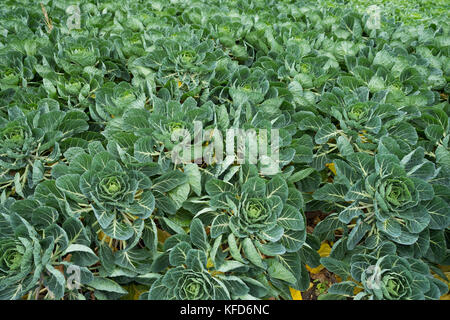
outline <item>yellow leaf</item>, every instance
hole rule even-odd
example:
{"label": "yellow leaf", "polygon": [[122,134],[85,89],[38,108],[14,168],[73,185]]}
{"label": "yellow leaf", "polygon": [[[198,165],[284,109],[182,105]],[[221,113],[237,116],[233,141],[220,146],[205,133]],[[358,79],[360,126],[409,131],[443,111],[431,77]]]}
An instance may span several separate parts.
{"label": "yellow leaf", "polygon": [[303,300],[301,293],[301,292],[297,290],[290,287],[289,288],[290,292],[293,300]]}
{"label": "yellow leaf", "polygon": [[208,269],[214,267],[214,265],[213,261],[209,258],[208,257],[207,266],[206,266]]}
{"label": "yellow leaf", "polygon": [[164,243],[166,239],[170,237],[171,235],[167,232],[158,228],[157,230],[157,234],[158,240],[159,242]]}
{"label": "yellow leaf", "polygon": [[372,142],[364,135],[367,134],[367,131],[365,130],[360,131],[363,133],[358,133],[359,137],[360,136],[362,143]]}
{"label": "yellow leaf", "polygon": [[334,175],[336,175],[336,171],[334,163],[329,163],[325,164],[326,167],[333,172]]}
{"label": "yellow leaf", "polygon": [[439,265],[439,267],[442,271],[442,272],[446,273],[450,272],[450,265],[442,266],[444,265]]}
{"label": "yellow leaf", "polygon": [[128,294],[120,298],[120,300],[138,300],[140,295],[145,292],[149,290],[150,289],[146,286],[139,284],[132,284],[134,283],[127,285],[123,286],[124,289],[128,291]]}
{"label": "yellow leaf", "polygon": [[178,81],[178,87],[181,87],[182,86],[182,82]]}
{"label": "yellow leaf", "polygon": [[312,274],[317,274],[324,269],[323,265],[319,265],[318,267],[314,268],[312,268],[307,265],[306,266],[307,270]]}
{"label": "yellow leaf", "polygon": [[102,231],[100,231],[100,233],[98,235],[98,239],[106,243],[108,243],[109,246],[114,252],[118,250],[117,248],[116,248],[112,245],[113,239],[108,236]]}
{"label": "yellow leaf", "polygon": [[[318,251],[320,257],[325,257],[329,256],[330,252],[331,252],[331,248],[329,244],[325,242],[324,241],[321,245],[321,246]],[[307,270],[312,274],[318,274],[322,269],[323,271],[324,267],[323,265],[319,265],[318,267],[314,268],[312,268],[307,265],[306,266]]]}
{"label": "yellow leaf", "polygon": [[359,292],[363,291],[363,288],[359,287],[355,287],[354,290],[354,295],[358,294]]}
{"label": "yellow leaf", "polygon": [[325,257],[329,256],[331,252],[331,248],[329,244],[325,242],[323,243],[322,243],[320,248],[319,248],[318,252],[321,257]]}
{"label": "yellow leaf", "polygon": [[108,236],[102,231],[100,231],[100,233],[98,235],[98,239],[100,240],[108,243],[111,242],[112,238],[111,238]]}

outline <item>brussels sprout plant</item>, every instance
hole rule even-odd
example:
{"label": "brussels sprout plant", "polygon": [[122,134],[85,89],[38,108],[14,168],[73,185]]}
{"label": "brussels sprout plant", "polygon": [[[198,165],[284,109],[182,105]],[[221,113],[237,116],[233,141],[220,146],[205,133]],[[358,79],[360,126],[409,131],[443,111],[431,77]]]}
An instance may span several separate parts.
{"label": "brussels sprout plant", "polygon": [[448,299],[450,225],[449,20],[446,1],[375,1],[372,6],[360,0],[276,1],[265,0],[117,1],[7,0],[0,7],[0,300],[296,300],[300,299],[391,300],[429,300]]}

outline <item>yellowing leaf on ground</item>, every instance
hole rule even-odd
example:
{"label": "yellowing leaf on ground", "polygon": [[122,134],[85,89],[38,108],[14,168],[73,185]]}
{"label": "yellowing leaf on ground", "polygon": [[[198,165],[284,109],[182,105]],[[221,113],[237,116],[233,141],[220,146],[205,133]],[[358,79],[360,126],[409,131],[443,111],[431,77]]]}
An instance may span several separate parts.
{"label": "yellowing leaf on ground", "polygon": [[290,287],[289,288],[290,292],[293,300],[303,300],[301,293],[299,290],[294,289]]}
{"label": "yellowing leaf on ground", "polygon": [[170,237],[171,235],[167,232],[158,228],[157,230],[157,234],[158,240],[159,242],[164,243],[166,239]]}
{"label": "yellowing leaf on ground", "polygon": [[364,290],[362,289],[364,288],[359,287],[355,287],[353,292],[354,294],[355,295]]}
{"label": "yellowing leaf on ground", "polygon": [[98,239],[108,244],[108,245],[114,252],[118,250],[113,244],[113,239],[108,236],[102,231],[100,231],[98,235]]}
{"label": "yellowing leaf on ground", "polygon": [[329,163],[325,164],[326,167],[333,172],[334,175],[336,175],[336,171],[334,163]]}
{"label": "yellowing leaf on ground", "polygon": [[306,266],[307,270],[312,274],[316,274],[320,273],[320,271],[324,269],[323,265],[319,265],[318,267],[314,268],[312,268],[307,265]]}
{"label": "yellowing leaf on ground", "polygon": [[[321,245],[321,246],[318,251],[320,257],[325,257],[329,256],[330,252],[331,252],[331,248],[329,244],[325,242],[324,241]],[[320,271],[324,269],[324,266],[322,265],[317,266],[319,267],[313,268],[312,268],[307,265],[306,266],[307,270],[312,274],[316,274],[320,272]]]}
{"label": "yellowing leaf on ground", "polygon": [[131,284],[123,286],[124,289],[128,291],[128,294],[120,298],[122,300],[138,300],[140,295],[145,292],[149,290],[150,289],[146,286],[138,284]]}
{"label": "yellowing leaf on ground", "polygon": [[361,133],[357,134],[360,136],[362,143],[372,142],[364,135],[368,133],[367,132],[366,130],[362,130]]}
{"label": "yellowing leaf on ground", "polygon": [[323,243],[322,243],[320,248],[319,248],[318,252],[321,257],[325,257],[329,256],[331,252],[331,248],[329,244],[325,242]]}

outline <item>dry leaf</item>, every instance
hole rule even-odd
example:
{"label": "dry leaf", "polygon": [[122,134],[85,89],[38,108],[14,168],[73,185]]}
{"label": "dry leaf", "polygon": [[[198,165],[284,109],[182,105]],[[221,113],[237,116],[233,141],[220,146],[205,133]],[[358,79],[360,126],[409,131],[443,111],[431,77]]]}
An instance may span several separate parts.
{"label": "dry leaf", "polygon": [[[326,242],[323,242],[321,245],[320,249],[318,251],[320,257],[326,257],[330,255],[331,249],[330,245]],[[322,269],[323,271],[324,267],[323,265],[319,265],[318,267],[314,268],[312,268],[307,265],[306,266],[307,270],[312,274],[318,274]]]}
{"label": "dry leaf", "polygon": [[336,171],[334,163],[326,163],[325,165],[328,169],[332,171],[334,175],[336,175]]}
{"label": "dry leaf", "polygon": [[290,287],[289,288],[290,292],[293,300],[303,300],[301,293],[299,290],[294,289]]}

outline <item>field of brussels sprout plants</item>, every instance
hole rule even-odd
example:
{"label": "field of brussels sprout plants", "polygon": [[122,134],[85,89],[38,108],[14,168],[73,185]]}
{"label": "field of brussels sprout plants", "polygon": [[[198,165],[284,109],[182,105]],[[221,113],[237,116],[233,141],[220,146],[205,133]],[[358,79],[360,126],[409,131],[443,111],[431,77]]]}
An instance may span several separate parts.
{"label": "field of brussels sprout plants", "polygon": [[0,300],[162,300],[331,300],[448,300],[450,225],[450,134],[449,123],[450,34],[449,1],[239,0],[105,0],[3,0],[0,9]]}

